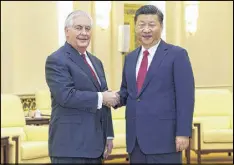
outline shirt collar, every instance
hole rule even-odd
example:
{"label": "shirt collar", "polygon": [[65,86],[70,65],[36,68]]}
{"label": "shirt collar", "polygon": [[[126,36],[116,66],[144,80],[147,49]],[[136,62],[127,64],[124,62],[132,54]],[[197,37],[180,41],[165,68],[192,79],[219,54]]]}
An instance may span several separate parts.
{"label": "shirt collar", "polygon": [[[148,49],[149,55],[149,56],[153,56],[155,53],[157,49],[159,44],[160,44],[161,39],[160,39],[157,44],[156,44]],[[142,51],[141,49],[142,55],[145,50],[146,50],[142,45]]]}
{"label": "shirt collar", "polygon": [[[86,50],[83,54],[85,55],[85,57],[87,57],[87,53]],[[82,53],[79,52],[80,55],[82,55]]]}

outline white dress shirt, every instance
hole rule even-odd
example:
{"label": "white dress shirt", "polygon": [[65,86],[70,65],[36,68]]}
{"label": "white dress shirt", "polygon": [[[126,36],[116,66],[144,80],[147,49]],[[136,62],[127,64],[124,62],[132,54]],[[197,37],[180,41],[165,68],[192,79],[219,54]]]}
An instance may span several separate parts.
{"label": "white dress shirt", "polygon": [[[161,40],[159,40],[159,42],[155,45],[148,49],[149,54],[148,57],[148,61],[147,72],[148,70],[150,65],[157,49],[159,44]],[[140,67],[143,57],[143,53],[146,49],[142,46],[142,48],[137,61],[136,68],[136,80],[137,78]]]}
{"label": "white dress shirt", "polygon": [[[101,87],[101,82],[97,74],[95,69],[92,64],[92,63],[89,58],[86,52],[84,53],[86,60],[93,70],[97,78],[100,85]],[[101,109],[102,107],[103,97],[101,93],[102,92],[98,92],[98,104],[97,109]],[[81,54],[80,51],[79,53]]]}
{"label": "white dress shirt", "polygon": [[[86,52],[84,54],[87,62],[91,67],[93,70],[95,74],[100,85],[101,87],[101,82],[99,78],[93,65],[92,64],[92,63],[88,56]],[[101,92],[97,92],[98,94],[98,102],[97,109],[101,109],[102,108],[103,98],[102,93]],[[107,139],[113,139],[113,137],[107,137]],[[81,54],[80,51],[79,53]]]}

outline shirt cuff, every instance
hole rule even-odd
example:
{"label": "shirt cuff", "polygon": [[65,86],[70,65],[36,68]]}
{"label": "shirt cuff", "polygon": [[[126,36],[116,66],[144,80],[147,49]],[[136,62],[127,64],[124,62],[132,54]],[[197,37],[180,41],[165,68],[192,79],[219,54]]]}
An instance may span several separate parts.
{"label": "shirt cuff", "polygon": [[107,140],[113,140],[115,138],[113,137],[107,137]]}
{"label": "shirt cuff", "polygon": [[101,92],[98,92],[98,102],[97,109],[101,109],[102,108],[103,96]]}

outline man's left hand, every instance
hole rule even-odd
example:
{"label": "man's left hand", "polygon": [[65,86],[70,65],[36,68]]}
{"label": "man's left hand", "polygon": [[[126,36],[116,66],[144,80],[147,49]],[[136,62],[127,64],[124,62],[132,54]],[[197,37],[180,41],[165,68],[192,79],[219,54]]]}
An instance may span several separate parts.
{"label": "man's left hand", "polygon": [[189,144],[189,137],[183,136],[177,136],[176,139],[176,148],[177,152],[182,151],[188,148]]}
{"label": "man's left hand", "polygon": [[113,140],[111,139],[107,139],[106,148],[105,152],[104,153],[104,159],[107,159],[110,154],[111,154],[113,147]]}

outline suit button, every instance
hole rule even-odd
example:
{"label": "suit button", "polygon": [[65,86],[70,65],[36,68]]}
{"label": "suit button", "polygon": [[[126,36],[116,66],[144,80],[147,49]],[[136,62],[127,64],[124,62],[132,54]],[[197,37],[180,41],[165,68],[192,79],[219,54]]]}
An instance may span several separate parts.
{"label": "suit button", "polygon": [[138,98],[137,101],[140,102],[140,98]]}

